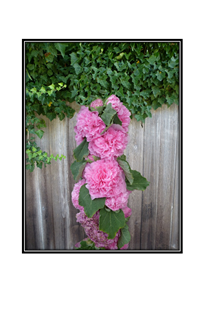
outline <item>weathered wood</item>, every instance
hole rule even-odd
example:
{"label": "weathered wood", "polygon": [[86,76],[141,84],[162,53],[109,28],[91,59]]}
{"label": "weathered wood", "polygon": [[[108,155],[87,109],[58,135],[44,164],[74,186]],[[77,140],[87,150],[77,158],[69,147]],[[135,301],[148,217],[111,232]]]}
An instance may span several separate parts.
{"label": "weathered wood", "polygon": [[[125,152],[128,161],[133,169],[137,170],[150,181],[150,185],[144,192],[134,191],[130,194],[128,205],[132,210],[132,215],[128,223],[131,236],[129,248],[140,250],[179,249],[179,200],[178,196],[179,188],[179,173],[178,162],[179,158],[178,145],[178,107],[174,105],[169,108],[165,106],[152,112],[152,118],[147,118],[143,127],[135,119],[131,120],[129,131],[130,141]],[[72,205],[71,194],[75,182],[69,167],[73,161],[73,151],[76,146],[74,128],[76,121],[76,115],[71,119],[66,118],[62,122],[58,118],[50,122],[45,116],[39,116],[46,121],[47,127],[43,129],[45,133],[42,139],[36,138],[37,144],[50,155],[62,154],[66,156],[66,159],[54,161],[44,169],[37,168],[31,173],[26,170],[26,214],[25,219],[26,227],[25,231],[26,249],[31,250],[38,249],[42,250],[47,249],[73,249],[75,244],[86,236],[80,224],[76,222],[76,214],[78,210]]]}

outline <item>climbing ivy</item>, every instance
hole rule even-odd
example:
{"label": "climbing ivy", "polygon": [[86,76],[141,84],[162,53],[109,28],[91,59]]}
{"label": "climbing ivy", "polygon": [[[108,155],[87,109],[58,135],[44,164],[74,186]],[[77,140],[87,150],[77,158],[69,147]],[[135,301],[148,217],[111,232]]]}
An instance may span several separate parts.
{"label": "climbing ivy", "polygon": [[62,121],[66,116],[69,118],[73,117],[75,111],[65,103],[75,101],[79,104],[88,105],[97,98],[104,100],[112,94],[118,96],[123,103],[137,120],[144,122],[147,117],[151,117],[151,109],[156,109],[165,104],[169,106],[173,103],[178,104],[179,82],[179,43],[153,42],[125,42],[66,42],[62,43],[46,42],[26,42],[25,66],[26,88],[26,135],[27,169],[33,172],[35,164],[41,169],[43,161],[45,165],[51,163],[51,158],[61,159],[65,156],[49,156],[36,145],[35,137],[43,138],[45,121],[38,118],[40,114],[44,115],[51,121],[57,117]]}

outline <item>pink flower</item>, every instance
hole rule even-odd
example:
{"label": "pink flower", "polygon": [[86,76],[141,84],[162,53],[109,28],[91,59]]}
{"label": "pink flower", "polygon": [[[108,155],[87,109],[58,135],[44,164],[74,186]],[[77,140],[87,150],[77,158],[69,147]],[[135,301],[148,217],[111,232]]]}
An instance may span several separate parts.
{"label": "pink flower", "polygon": [[126,208],[122,208],[122,210],[124,213],[125,218],[130,217],[132,212],[132,211],[133,210],[128,207],[124,207]]}
{"label": "pink flower", "polygon": [[84,175],[83,175],[86,180],[88,189],[92,199],[104,197],[114,197],[118,195],[123,192],[126,192],[126,187],[125,176],[123,171],[118,164],[117,160],[100,160],[90,163],[92,164],[87,164],[84,170]]}
{"label": "pink flower", "polygon": [[120,99],[114,95],[111,95],[107,100],[106,104],[112,103],[111,104],[113,109],[115,109],[118,113],[120,109],[120,103],[121,105]]}
{"label": "pink flower", "polygon": [[84,229],[87,236],[94,242],[96,247],[101,248],[99,247],[103,247],[108,250],[114,250],[118,249],[117,244],[120,234],[120,229],[117,233],[114,239],[108,239],[108,234],[104,233],[104,232],[99,230],[99,212],[98,210],[92,218],[88,218],[82,209],[77,215],[76,213],[77,222],[81,223],[81,224]]}
{"label": "pink flower", "polygon": [[123,210],[123,208],[127,207],[127,201],[128,203],[129,194],[132,192],[127,190],[126,192],[122,193],[121,193],[115,197],[106,198],[105,205],[111,209],[111,210],[115,211],[121,209]]}
{"label": "pink flower", "polygon": [[119,118],[122,122],[122,126],[126,133],[127,131],[128,133],[128,127],[130,123],[130,116],[131,114],[129,110],[121,103],[120,105],[120,109],[118,113],[118,116]]}
{"label": "pink flower", "polygon": [[81,186],[85,184],[86,183],[85,179],[83,179],[81,180],[75,184],[73,190],[71,194],[72,198],[72,202],[75,208],[79,209],[80,210],[85,209],[81,206],[80,206],[78,201],[79,197],[79,193]]}
{"label": "pink flower", "polygon": [[101,99],[97,99],[93,101],[90,105],[90,107],[97,108],[95,107],[103,106],[103,101]]}
{"label": "pink flower", "polygon": [[111,159],[122,155],[127,145],[128,141],[128,137],[126,133],[124,133],[124,131],[121,126],[116,125],[112,125],[103,135],[97,138],[92,140],[89,144],[89,148],[90,152],[91,153],[101,158],[102,159],[107,158]]}
{"label": "pink flower", "polygon": [[119,119],[122,121],[122,126],[126,133],[127,131],[128,133],[128,127],[130,123],[130,117],[131,113],[130,112],[122,103],[119,98],[114,95],[111,95],[107,100],[107,104],[110,103],[112,104],[112,108],[116,110],[118,114]]}
{"label": "pink flower", "polygon": [[98,112],[96,111],[93,112],[89,111],[88,107],[82,106],[77,116],[77,123],[75,127],[74,126],[74,130],[76,134],[75,138],[78,146],[81,143],[86,136],[88,142],[92,140],[93,138],[100,137],[101,132],[106,128],[105,124],[102,119],[98,116]]}
{"label": "pink flower", "polygon": [[121,249],[120,247],[120,250],[124,250],[128,249],[129,244],[125,244]]}

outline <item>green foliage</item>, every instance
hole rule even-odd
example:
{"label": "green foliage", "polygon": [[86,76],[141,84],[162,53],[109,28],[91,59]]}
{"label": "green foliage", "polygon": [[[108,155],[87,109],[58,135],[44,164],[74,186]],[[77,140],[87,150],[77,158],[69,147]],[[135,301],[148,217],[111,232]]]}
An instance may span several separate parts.
{"label": "green foliage", "polygon": [[133,176],[133,183],[131,184],[127,181],[126,180],[126,185],[127,189],[131,191],[135,190],[139,190],[144,191],[147,187],[148,185],[149,187],[150,182],[148,182],[146,178],[142,176],[139,172],[135,170],[131,170],[131,172]]}
{"label": "green foliage", "polygon": [[104,110],[101,116],[102,119],[107,126],[109,126],[111,123],[111,121],[114,115],[117,113],[116,110],[113,109],[111,103],[109,103]]}
{"label": "green foliage", "polygon": [[[75,111],[70,107],[66,105],[66,101],[72,102],[75,101],[79,104],[88,105],[96,98],[100,98],[104,100],[112,94],[118,96],[126,107],[130,110],[132,115],[139,121],[144,122],[147,117],[151,117],[151,109],[156,109],[165,103],[169,106],[173,103],[178,104],[179,82],[179,43],[168,43],[150,42],[146,43],[102,42],[98,43],[90,42],[51,43],[35,42],[36,43],[26,42],[26,120],[26,129],[30,136],[26,138],[30,141],[31,135],[42,137],[44,133],[42,129],[44,124],[38,119],[38,115],[45,115],[51,122],[58,117],[62,121],[66,116],[69,118],[73,117]],[[118,123],[116,115],[112,123]]]}
{"label": "green foliage", "polygon": [[45,168],[47,164],[51,164],[51,159],[54,159],[55,161],[58,159],[66,158],[63,154],[60,158],[58,154],[54,157],[52,153],[50,157],[49,158],[46,152],[41,150],[40,149],[37,145],[35,141],[31,138],[31,141],[27,140],[26,145],[26,154],[27,156],[26,161],[27,163],[25,168],[31,172],[35,169],[35,163],[37,167],[41,169],[44,162],[44,166]]}
{"label": "green foliage", "polygon": [[78,145],[76,149],[73,150],[73,154],[75,159],[77,160],[75,161],[82,161],[85,156],[86,158],[89,154],[88,144],[89,144],[86,139],[87,138],[85,138],[80,145]]}
{"label": "green foliage", "polygon": [[83,208],[84,206],[84,211],[88,218],[90,218],[100,209],[104,207],[106,198],[97,198],[93,200],[91,198],[89,191],[86,187],[86,184],[85,184],[80,188],[79,197],[79,206],[80,204]]}
{"label": "green foliage", "polygon": [[79,180],[82,176],[83,171],[87,162],[88,161],[83,160],[81,161],[75,161],[72,163],[70,168],[72,173],[74,177],[74,179],[77,183]]}
{"label": "green foliage", "polygon": [[104,208],[100,210],[99,226],[99,230],[100,230],[108,234],[108,239],[113,239],[118,231],[120,229],[124,227],[125,223],[125,217],[123,212],[121,209],[117,211],[113,211],[108,208]]}
{"label": "green foliage", "polygon": [[121,227],[121,234],[118,241],[118,247],[119,249],[123,247],[126,244],[130,242],[131,238],[131,236],[129,231],[128,226],[126,223],[125,225],[122,229]]}
{"label": "green foliage", "polygon": [[134,179],[133,178],[133,177],[129,163],[125,160],[120,157],[118,157],[117,160],[120,166],[123,170],[128,181],[129,181],[130,185],[132,185]]}
{"label": "green foliage", "polygon": [[105,250],[105,248],[99,248],[95,246],[94,242],[89,239],[85,240],[84,240],[80,242],[80,247],[78,248],[75,249],[77,250]]}

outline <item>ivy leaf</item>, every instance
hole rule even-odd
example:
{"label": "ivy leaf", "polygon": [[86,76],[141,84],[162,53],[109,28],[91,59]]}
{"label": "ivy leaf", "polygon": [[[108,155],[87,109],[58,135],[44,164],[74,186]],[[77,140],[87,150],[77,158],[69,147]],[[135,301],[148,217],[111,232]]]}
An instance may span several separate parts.
{"label": "ivy leaf", "polygon": [[113,109],[111,103],[109,103],[106,107],[101,117],[104,122],[107,126],[110,125],[112,119],[115,114],[117,113],[116,110]]}
{"label": "ivy leaf", "polygon": [[129,163],[125,160],[120,159],[120,157],[118,157],[117,160],[120,166],[123,170],[128,181],[129,181],[129,182],[131,186],[134,180],[131,170]]}
{"label": "ivy leaf", "polygon": [[43,162],[37,162],[37,168],[38,166],[41,170],[42,168],[42,166]]}
{"label": "ivy leaf", "polygon": [[98,210],[104,207],[106,198],[99,198],[92,200],[88,189],[86,188],[86,184],[85,184],[80,188],[79,197],[79,205],[83,207],[84,207],[84,211],[87,216],[87,217],[91,218]]}
{"label": "ivy leaf", "polygon": [[71,65],[73,65],[79,60],[77,56],[73,51],[70,55],[71,59]]}
{"label": "ivy leaf", "polygon": [[53,73],[52,70],[49,69],[47,73],[50,77]]}
{"label": "ivy leaf", "polygon": [[64,113],[60,113],[59,115],[58,113],[58,116],[61,122],[65,117],[65,114]]}
{"label": "ivy leaf", "polygon": [[126,223],[125,225],[121,230],[121,234],[118,241],[118,247],[119,249],[123,247],[125,244],[129,243],[129,242],[131,238],[130,232],[129,231],[128,226]]}
{"label": "ivy leaf", "polygon": [[61,54],[64,59],[65,56],[65,50],[68,44],[64,43],[54,43],[54,44],[56,48]]}
{"label": "ivy leaf", "polygon": [[160,107],[162,106],[161,103],[160,104],[157,100],[153,100],[152,105],[153,109],[155,110]]}
{"label": "ivy leaf", "polygon": [[49,119],[51,121],[56,118],[56,113],[46,113],[46,115]]}
{"label": "ivy leaf", "polygon": [[155,57],[157,56],[152,55],[148,58],[148,62],[153,65],[157,58]]}
{"label": "ivy leaf", "polygon": [[121,84],[126,88],[130,90],[131,88],[131,84],[127,81],[121,79]]}
{"label": "ivy leaf", "polygon": [[153,85],[152,89],[154,97],[156,98],[161,92],[159,88],[160,87],[154,86]]}
{"label": "ivy leaf", "polygon": [[73,66],[75,70],[75,72],[77,75],[81,73],[82,71],[82,70],[81,66],[77,63],[76,62]]}
{"label": "ivy leaf", "polygon": [[43,137],[44,131],[42,130],[39,130],[35,131],[35,132],[40,139]]}
{"label": "ivy leaf", "polygon": [[84,160],[80,161],[75,161],[71,164],[70,168],[73,175],[75,181],[78,182],[82,175],[84,169],[87,162]]}
{"label": "ivy leaf", "polygon": [[32,64],[28,64],[27,67],[29,70],[33,70],[34,69],[34,65]]}
{"label": "ivy leaf", "polygon": [[127,180],[126,185],[127,189],[131,191],[135,190],[139,190],[144,191],[147,187],[148,185],[149,187],[150,182],[148,182],[146,178],[142,176],[139,172],[135,170],[131,170],[131,172],[133,176],[133,182],[131,185]]}
{"label": "ivy leaf", "polygon": [[125,223],[125,217],[123,212],[121,209],[117,212],[113,211],[108,209],[108,211],[104,208],[100,210],[99,226],[99,230],[100,230],[108,234],[108,239],[113,239],[118,231],[120,229],[124,227]]}
{"label": "ivy leaf", "polygon": [[74,158],[78,161],[82,161],[84,157],[88,156],[89,155],[89,151],[88,146],[89,144],[85,138],[79,146],[75,149],[73,151]]}

